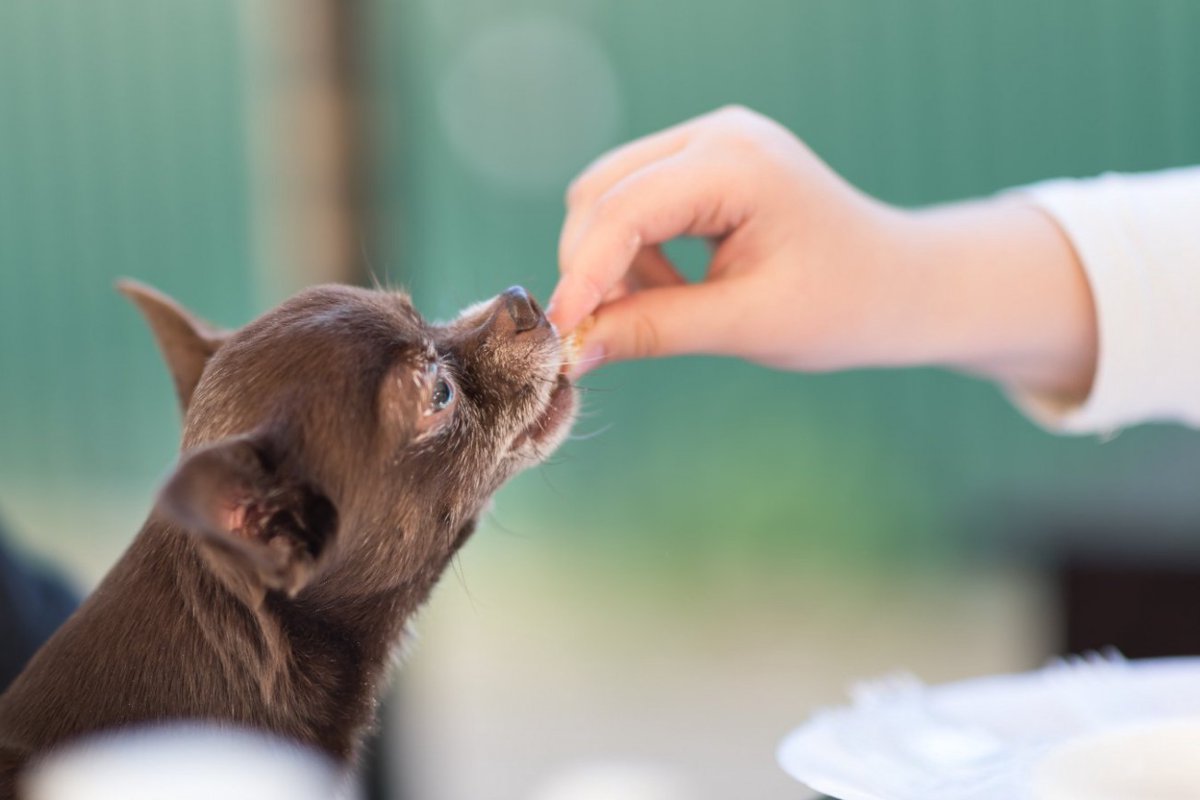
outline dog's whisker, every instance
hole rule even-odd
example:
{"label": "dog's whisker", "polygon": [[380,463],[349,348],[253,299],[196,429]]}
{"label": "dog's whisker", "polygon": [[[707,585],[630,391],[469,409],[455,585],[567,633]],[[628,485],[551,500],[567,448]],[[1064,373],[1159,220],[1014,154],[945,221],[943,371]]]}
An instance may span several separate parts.
{"label": "dog's whisker", "polygon": [[583,386],[577,383],[575,387],[578,391],[589,392],[596,392],[603,393],[607,392],[620,391],[622,387],[608,386],[599,386],[593,385]]}
{"label": "dog's whisker", "polygon": [[490,525],[496,528],[502,533],[515,538],[528,538],[528,534],[523,533],[513,530],[499,520],[498,516],[493,512],[488,512],[487,516]]}
{"label": "dog's whisker", "polygon": [[461,560],[460,554],[456,553],[451,560],[451,568],[455,574],[459,584],[471,607],[474,614],[478,615],[479,611],[479,605],[475,596],[467,582]]}
{"label": "dog's whisker", "polygon": [[596,366],[610,362],[606,361],[603,357],[594,357],[589,359],[565,360],[559,365],[563,370],[568,373],[574,372],[576,367],[583,366],[587,367],[589,372]]}
{"label": "dog's whisker", "polygon": [[[551,481],[548,475],[548,470],[542,468],[538,468],[537,472],[550,490],[558,497],[562,498],[564,495],[560,489]],[[551,462],[543,461],[542,466],[548,465]]]}
{"label": "dog's whisker", "polygon": [[577,442],[589,440],[600,436],[610,431],[615,427],[615,423],[609,423],[596,430],[588,433],[580,434],[572,434],[568,436],[568,440]]}
{"label": "dog's whisker", "polygon": [[365,233],[361,230],[358,231],[358,241],[364,265],[371,280],[373,288],[378,291],[385,291],[385,288],[380,281],[369,254]]}

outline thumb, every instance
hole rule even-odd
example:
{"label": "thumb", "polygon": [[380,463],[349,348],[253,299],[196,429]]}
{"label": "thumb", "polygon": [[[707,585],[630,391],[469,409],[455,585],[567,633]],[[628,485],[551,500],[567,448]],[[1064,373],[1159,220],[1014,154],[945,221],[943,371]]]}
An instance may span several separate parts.
{"label": "thumb", "polygon": [[726,280],[651,289],[633,293],[600,307],[581,345],[581,357],[571,370],[572,377],[578,377],[600,365],[619,361],[689,354],[727,354],[737,348],[733,330],[740,316],[735,281]]}

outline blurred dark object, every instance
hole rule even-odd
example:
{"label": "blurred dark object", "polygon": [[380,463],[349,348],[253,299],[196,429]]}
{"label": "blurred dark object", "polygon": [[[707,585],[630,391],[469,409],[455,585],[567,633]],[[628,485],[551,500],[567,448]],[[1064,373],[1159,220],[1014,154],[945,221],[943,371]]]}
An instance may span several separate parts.
{"label": "blurred dark object", "polygon": [[20,672],[33,654],[75,609],[79,601],[76,593],[61,576],[46,567],[32,563],[12,548],[2,529],[0,529],[0,644],[0,691],[4,690]]}
{"label": "blurred dark object", "polygon": [[365,800],[401,800],[409,795],[408,788],[396,779],[390,764],[402,754],[398,731],[392,721],[397,703],[396,691],[392,691],[380,704],[376,712],[378,723],[376,730],[364,743],[359,772],[361,795]]}
{"label": "blurred dark object", "polygon": [[1191,559],[1145,558],[1123,558],[1115,553],[1069,553],[1060,559],[1057,571],[1057,582],[1062,623],[1059,639],[1064,653],[1079,653],[1113,646],[1128,658],[1200,655],[1200,624],[1197,620],[1197,611],[1200,607],[1200,563]]}

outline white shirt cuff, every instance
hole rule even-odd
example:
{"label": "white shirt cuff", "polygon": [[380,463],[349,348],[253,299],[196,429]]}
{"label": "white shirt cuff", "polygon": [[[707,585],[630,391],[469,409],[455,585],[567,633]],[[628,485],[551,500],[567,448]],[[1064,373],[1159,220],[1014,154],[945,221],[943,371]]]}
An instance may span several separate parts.
{"label": "white shirt cuff", "polygon": [[1019,391],[1013,393],[1013,401],[1035,421],[1058,432],[1111,434],[1125,426],[1148,421],[1173,421],[1200,428],[1200,166],[1140,175],[1107,174],[1093,179],[1049,181],[1015,190],[1058,222],[1075,248],[1089,280],[1097,314],[1099,342],[1097,370],[1091,392],[1082,404],[1070,407],[1051,397]]}

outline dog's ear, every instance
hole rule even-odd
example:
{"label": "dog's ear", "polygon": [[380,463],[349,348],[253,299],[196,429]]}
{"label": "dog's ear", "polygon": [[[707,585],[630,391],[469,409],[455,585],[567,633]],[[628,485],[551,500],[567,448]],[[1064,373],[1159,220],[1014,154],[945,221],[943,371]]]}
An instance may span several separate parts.
{"label": "dog's ear", "polygon": [[226,340],[230,334],[215,327],[187,311],[169,297],[146,285],[130,280],[122,280],[117,283],[118,290],[136,304],[149,325],[171,373],[182,409],[186,411],[205,366],[209,359]]}
{"label": "dog's ear", "polygon": [[252,605],[257,605],[269,590],[278,590],[292,597],[306,585],[336,536],[339,516],[334,505],[320,489],[289,470],[270,434],[253,434],[231,438],[185,452],[160,493],[157,509],[160,514],[200,538],[202,551],[214,570]]}

